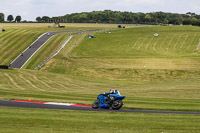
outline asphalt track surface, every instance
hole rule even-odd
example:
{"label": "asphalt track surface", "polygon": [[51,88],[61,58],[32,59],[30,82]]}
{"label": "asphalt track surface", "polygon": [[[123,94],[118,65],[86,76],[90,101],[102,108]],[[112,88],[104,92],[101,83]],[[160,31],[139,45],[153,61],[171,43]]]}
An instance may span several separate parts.
{"label": "asphalt track surface", "polygon": [[42,35],[34,42],[23,52],[10,64],[11,69],[12,68],[17,68],[21,69],[25,64],[34,54],[35,52],[36,54],[37,50],[39,50],[41,46],[45,44],[50,38],[57,34],[63,33],[74,32],[72,31],[58,31],[54,32],[51,32],[45,33]]}
{"label": "asphalt track surface", "polygon": [[50,109],[67,110],[71,110],[88,111],[93,111],[110,112],[118,112],[135,113],[152,113],[169,114],[187,114],[200,115],[200,112],[191,112],[175,111],[166,111],[150,110],[133,110],[123,109],[119,110],[105,109],[95,109],[88,107],[80,107],[57,105],[42,104],[36,103],[30,103],[20,102],[12,101],[0,100],[0,107],[9,107],[26,108],[31,108],[46,109]]}

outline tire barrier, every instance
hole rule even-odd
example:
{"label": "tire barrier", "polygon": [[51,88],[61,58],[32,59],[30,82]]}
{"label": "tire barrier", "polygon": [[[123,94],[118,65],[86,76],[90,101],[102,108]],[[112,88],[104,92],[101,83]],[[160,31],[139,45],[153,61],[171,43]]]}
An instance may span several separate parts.
{"label": "tire barrier", "polygon": [[0,65],[0,69],[9,69],[9,66],[4,65]]}

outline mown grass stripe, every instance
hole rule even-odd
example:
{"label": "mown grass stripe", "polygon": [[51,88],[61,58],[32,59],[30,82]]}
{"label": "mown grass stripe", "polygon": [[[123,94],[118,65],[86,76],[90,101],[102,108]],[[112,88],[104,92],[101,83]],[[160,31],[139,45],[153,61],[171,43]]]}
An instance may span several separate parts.
{"label": "mown grass stripe", "polygon": [[33,77],[35,82],[36,81],[39,83],[44,85],[47,90],[51,88],[51,84],[50,86],[48,82],[47,83],[44,81],[40,79],[38,79],[38,77],[34,75]]}
{"label": "mown grass stripe", "polygon": [[7,33],[2,34],[1,40],[3,41],[12,40],[12,38],[13,36],[11,35],[17,35],[15,34],[19,32],[19,30],[11,30],[9,31],[5,32]]}
{"label": "mown grass stripe", "polygon": [[[51,89],[53,90],[57,90],[55,88],[59,88],[59,92],[61,90],[66,90],[70,87],[66,87],[68,86],[61,84],[63,83],[58,83],[54,80],[52,80],[46,77],[44,77],[44,82],[49,83],[47,84],[51,84]],[[54,88],[53,87],[53,86],[57,86]]]}
{"label": "mown grass stripe", "polygon": [[[21,50],[25,48],[25,45],[28,45],[24,42],[26,42],[25,39],[26,41],[25,37],[24,39],[20,37],[19,37],[15,40],[10,42],[10,46],[9,44],[8,47],[5,49],[3,50],[6,51],[5,54],[0,58],[6,59],[6,58],[8,59],[6,60],[4,60],[5,63],[8,63],[8,61],[6,61],[9,60],[11,57],[9,56],[16,55],[14,56],[19,55],[19,52],[16,51],[16,49],[20,49]],[[32,35],[28,35],[27,31],[26,34],[27,32],[27,37],[30,38],[31,36]],[[13,52],[14,50],[14,54]]]}
{"label": "mown grass stripe", "polygon": [[7,79],[9,81],[9,85],[13,88],[19,89],[20,90],[24,90],[24,88],[20,87],[14,79],[13,77],[12,79],[12,76],[6,73],[4,73],[4,75]]}
{"label": "mown grass stripe", "polygon": [[[13,31],[12,34],[14,35],[6,37],[5,40],[9,43],[5,45],[7,47],[2,47],[4,48],[0,50],[5,50],[5,48],[10,47],[11,44],[12,46],[14,41],[15,43],[17,39],[18,41],[20,38],[23,39],[21,38],[25,36],[20,34],[26,33],[31,31],[23,30],[19,32],[18,31],[16,35]],[[5,37],[5,36],[4,35],[4,37]]]}
{"label": "mown grass stripe", "polygon": [[26,85],[31,86],[29,87],[36,90],[45,91],[43,89],[39,88],[38,87],[33,84],[35,83],[32,83],[30,79],[28,79],[22,75],[20,74],[19,76],[21,79],[22,80],[26,83],[24,84],[28,84]]}
{"label": "mown grass stripe", "polygon": [[189,35],[188,35],[184,33],[183,33],[182,37],[183,36],[182,44],[181,42],[180,49],[184,49],[184,45],[185,46],[188,39],[189,39]]}
{"label": "mown grass stripe", "polygon": [[7,44],[5,44],[1,50],[1,51],[5,51],[6,48],[11,47],[9,46],[13,44],[11,42],[17,38],[21,32],[25,32],[24,31],[20,31],[20,33],[15,34],[14,32],[10,32],[14,35],[10,36],[6,36],[8,37],[3,36],[6,37],[2,39],[3,43],[5,38],[5,41],[6,39]]}

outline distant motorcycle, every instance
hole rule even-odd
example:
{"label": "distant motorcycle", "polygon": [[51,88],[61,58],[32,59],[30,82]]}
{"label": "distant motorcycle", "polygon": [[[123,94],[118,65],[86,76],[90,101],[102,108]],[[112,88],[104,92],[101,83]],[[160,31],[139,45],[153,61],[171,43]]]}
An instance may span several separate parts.
{"label": "distant motorcycle", "polygon": [[99,94],[96,101],[93,102],[92,107],[94,109],[96,109],[100,107],[100,108],[109,109],[110,107],[115,110],[119,110],[123,105],[124,103],[122,101],[125,97],[126,96],[122,96],[117,94],[118,95],[114,94]]}

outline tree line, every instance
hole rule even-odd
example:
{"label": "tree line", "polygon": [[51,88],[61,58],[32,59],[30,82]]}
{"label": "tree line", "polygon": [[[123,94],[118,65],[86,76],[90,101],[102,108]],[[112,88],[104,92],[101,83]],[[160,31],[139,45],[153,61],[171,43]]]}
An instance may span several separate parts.
{"label": "tree line", "polygon": [[[52,17],[46,16],[36,18],[36,21],[42,23],[60,22],[73,23],[106,23],[127,24],[156,24],[154,25],[161,24],[168,24],[181,25],[179,24],[188,25],[196,25],[200,26],[200,15],[190,12],[185,13],[187,14],[170,13],[164,12],[156,12],[144,13],[138,12],[140,13],[115,11],[107,10],[103,10],[105,11],[98,11],[86,12],[67,14],[63,16],[56,17]],[[22,17],[18,15],[15,19],[12,15],[8,15],[7,20],[7,22],[21,22]],[[5,17],[3,13],[0,13],[0,22],[5,22],[4,17]]]}
{"label": "tree line", "polygon": [[[16,16],[14,20],[14,18],[13,15],[8,15],[7,20],[7,22],[14,22],[12,21],[17,22],[21,22],[22,19],[20,15]],[[2,13],[0,13],[0,22],[5,22],[4,18],[5,18],[4,14]]]}
{"label": "tree line", "polygon": [[114,23],[121,24],[119,23],[126,24],[173,24],[178,25],[182,24],[187,25],[200,25],[200,15],[193,13],[189,12],[185,14],[171,13],[161,12],[140,13],[142,12],[137,13],[131,12],[126,12],[117,11],[105,10],[103,11],[99,11],[85,12],[77,13],[67,14],[63,16],[55,17],[47,17],[49,16],[37,17],[36,20],[38,22],[58,22],[77,23]]}

